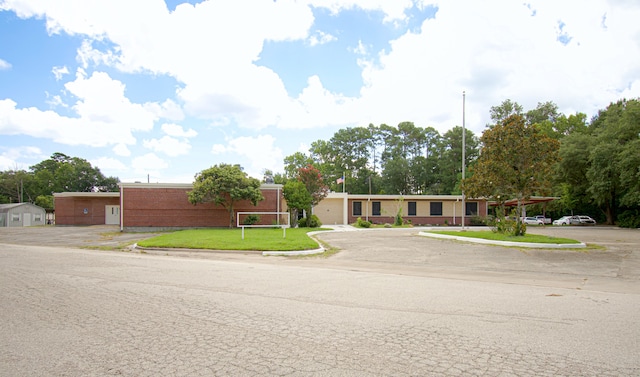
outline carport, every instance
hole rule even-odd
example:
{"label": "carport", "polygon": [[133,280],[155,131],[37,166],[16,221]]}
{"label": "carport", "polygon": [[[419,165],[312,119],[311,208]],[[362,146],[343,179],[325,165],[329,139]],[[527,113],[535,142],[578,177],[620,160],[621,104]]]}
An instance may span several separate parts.
{"label": "carport", "polygon": [[[560,200],[560,197],[540,196],[532,196],[519,202],[519,204],[523,206],[523,212],[522,216],[526,218],[526,206],[534,204],[543,204],[543,215],[545,215],[546,209],[546,203],[556,200]],[[518,207],[518,199],[511,199],[504,202],[503,205],[506,207]],[[489,206],[493,207],[497,207],[499,204],[495,201],[489,202]]]}

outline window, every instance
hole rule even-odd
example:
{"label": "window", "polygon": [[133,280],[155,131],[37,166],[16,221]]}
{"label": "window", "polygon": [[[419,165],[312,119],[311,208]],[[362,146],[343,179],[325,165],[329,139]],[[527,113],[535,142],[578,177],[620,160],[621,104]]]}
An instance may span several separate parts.
{"label": "window", "polygon": [[430,215],[433,216],[442,216],[443,214],[442,206],[442,202],[430,202]]}
{"label": "window", "polygon": [[34,221],[37,222],[41,222],[42,220],[41,214],[34,214]]}
{"label": "window", "polygon": [[12,222],[19,222],[20,220],[20,215],[19,213],[15,213],[13,214],[12,215]]}
{"label": "window", "polygon": [[381,214],[381,202],[377,201],[378,202],[374,201],[373,203],[372,201],[372,215],[375,216],[380,216]]}
{"label": "window", "polygon": [[417,215],[417,211],[416,202],[408,202],[408,216],[415,216]]}
{"label": "window", "polygon": [[361,216],[362,214],[362,202],[358,201],[354,201],[352,204],[353,208],[352,207],[353,216]]}
{"label": "window", "polygon": [[466,202],[465,204],[466,208],[465,215],[472,216],[474,216],[478,214],[478,203],[476,202]]}

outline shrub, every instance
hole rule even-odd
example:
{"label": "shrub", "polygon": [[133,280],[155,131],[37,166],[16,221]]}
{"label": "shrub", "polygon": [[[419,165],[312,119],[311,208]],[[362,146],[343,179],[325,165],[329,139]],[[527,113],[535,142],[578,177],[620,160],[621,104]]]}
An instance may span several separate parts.
{"label": "shrub", "polygon": [[368,221],[366,220],[362,220],[362,218],[360,217],[358,217],[356,223],[356,227],[366,228],[370,228],[372,224]]}
{"label": "shrub", "polygon": [[401,211],[399,211],[396,215],[394,221],[394,225],[397,226],[402,226],[403,224],[403,220]]}
{"label": "shrub", "polygon": [[512,211],[512,215],[508,217],[500,216],[494,218],[488,219],[488,225],[492,227],[492,232],[497,233],[506,234],[514,236],[524,236],[526,233],[526,224],[520,220],[520,222],[516,221],[515,212],[516,210]]}
{"label": "shrub", "polygon": [[322,224],[317,215],[311,215],[307,220],[307,226],[311,228],[317,228],[322,226]]}
{"label": "shrub", "polygon": [[482,217],[478,216],[472,216],[469,220],[469,224],[472,226],[481,226],[486,225],[486,223],[484,219]]}
{"label": "shrub", "polygon": [[640,210],[626,210],[617,217],[618,222],[618,226],[626,228],[640,228]]}
{"label": "shrub", "polygon": [[260,217],[257,215],[252,215],[254,214],[250,215],[249,215],[244,219],[243,224],[246,225],[253,225],[259,222],[260,221]]}
{"label": "shrub", "polygon": [[307,227],[307,218],[302,218],[298,220],[298,227]]}

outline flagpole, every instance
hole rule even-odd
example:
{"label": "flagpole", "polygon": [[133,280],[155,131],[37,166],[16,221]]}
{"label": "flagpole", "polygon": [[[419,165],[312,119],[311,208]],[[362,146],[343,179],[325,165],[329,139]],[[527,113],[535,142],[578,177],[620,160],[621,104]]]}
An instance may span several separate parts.
{"label": "flagpole", "polygon": [[463,231],[465,226],[465,215],[466,211],[465,204],[465,196],[463,187],[462,182],[465,178],[465,138],[466,134],[465,125],[465,99],[466,95],[464,90],[463,93],[463,106],[462,129],[462,179],[461,183],[462,203],[462,224],[461,224]]}

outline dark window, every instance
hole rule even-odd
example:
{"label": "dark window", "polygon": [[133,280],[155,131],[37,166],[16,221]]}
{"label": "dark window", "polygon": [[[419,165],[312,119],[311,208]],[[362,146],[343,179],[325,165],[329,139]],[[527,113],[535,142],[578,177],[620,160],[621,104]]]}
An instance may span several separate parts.
{"label": "dark window", "polygon": [[465,205],[466,206],[466,210],[465,215],[472,216],[476,216],[478,213],[478,203],[476,202],[466,202]]}
{"label": "dark window", "polygon": [[408,202],[408,216],[416,216],[417,212],[416,206],[416,202]]}
{"label": "dark window", "polygon": [[442,202],[430,202],[430,215],[433,216],[442,216],[443,213],[442,208]]}
{"label": "dark window", "polygon": [[353,216],[361,216],[362,214],[362,202],[358,201],[354,201],[353,204]]}
{"label": "dark window", "polygon": [[379,202],[374,202],[376,201],[372,202],[372,214],[375,216],[380,216],[381,214],[381,203]]}

